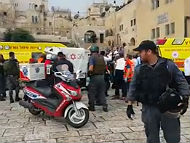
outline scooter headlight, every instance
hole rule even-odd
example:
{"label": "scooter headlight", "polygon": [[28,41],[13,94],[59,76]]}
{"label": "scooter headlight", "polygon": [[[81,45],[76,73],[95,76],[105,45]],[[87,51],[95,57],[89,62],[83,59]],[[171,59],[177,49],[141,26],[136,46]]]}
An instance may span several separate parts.
{"label": "scooter headlight", "polygon": [[76,91],[70,91],[70,94],[73,96],[77,96],[78,95]]}

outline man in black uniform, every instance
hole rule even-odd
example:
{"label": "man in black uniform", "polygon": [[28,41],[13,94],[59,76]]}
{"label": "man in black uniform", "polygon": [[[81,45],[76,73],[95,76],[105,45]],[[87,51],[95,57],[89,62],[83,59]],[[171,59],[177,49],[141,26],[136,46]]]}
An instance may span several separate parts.
{"label": "man in black uniform", "polygon": [[6,93],[5,88],[5,84],[4,71],[3,67],[4,61],[3,55],[1,53],[0,56],[0,101],[5,101]]}
{"label": "man in black uniform", "polygon": [[62,65],[63,70],[62,68],[62,70],[66,71],[70,71],[72,74],[74,72],[73,65],[71,62],[66,59],[64,54],[61,52],[59,52],[57,56],[57,59],[53,65],[53,70],[56,71],[57,71],[57,66]]}
{"label": "man in black uniform", "polygon": [[92,45],[90,49],[91,53],[91,56],[89,60],[89,71],[90,81],[88,89],[89,106],[89,110],[91,111],[95,111],[94,103],[95,101],[95,97],[97,97],[100,102],[100,103],[103,107],[103,111],[108,112],[107,103],[105,95],[105,91],[106,89],[105,85],[104,74],[106,67],[105,63],[104,58],[103,56],[99,54],[99,47],[95,45]]}
{"label": "man in black uniform", "polygon": [[16,94],[15,98],[15,101],[18,101],[22,99],[20,98],[19,97],[19,74],[20,72],[19,67],[19,63],[16,58],[15,60],[15,56],[14,52],[10,52],[9,55],[9,60],[7,60],[4,64],[3,69],[4,67],[4,73],[6,77],[6,85],[9,91],[10,101],[10,103],[13,103],[14,102],[13,97],[13,91],[14,89]]}
{"label": "man in black uniform", "polygon": [[[132,106],[132,101],[137,101],[142,103],[142,122],[144,123],[145,131],[147,138],[147,143],[160,143],[159,132],[160,134],[160,128],[162,128],[164,135],[164,137],[167,143],[180,143],[180,122],[179,113],[183,114],[186,112],[188,105],[188,97],[190,93],[188,85],[182,73],[174,63],[170,60],[159,57],[158,54],[156,45],[152,41],[146,40],[141,43],[135,50],[139,51],[142,62],[142,64],[136,67],[132,81],[130,84],[129,92],[127,95],[128,104],[127,113],[128,117],[131,118],[131,116],[134,112]],[[172,91],[171,90],[175,91],[176,90],[179,94],[168,94],[168,91]],[[162,98],[163,96],[167,95],[167,98]],[[164,99],[164,104],[160,104]],[[173,105],[170,107],[167,105]],[[163,106],[165,103],[165,107]]]}

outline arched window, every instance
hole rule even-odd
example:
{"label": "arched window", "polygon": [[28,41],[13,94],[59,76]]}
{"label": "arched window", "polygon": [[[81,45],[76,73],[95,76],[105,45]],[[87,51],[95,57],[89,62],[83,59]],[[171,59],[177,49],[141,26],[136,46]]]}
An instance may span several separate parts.
{"label": "arched window", "polygon": [[93,31],[90,30],[86,32],[84,36],[84,39],[85,43],[96,43],[97,37],[96,39],[96,35],[94,31]]}
{"label": "arched window", "polygon": [[130,43],[131,46],[135,46],[135,38],[131,38]]}

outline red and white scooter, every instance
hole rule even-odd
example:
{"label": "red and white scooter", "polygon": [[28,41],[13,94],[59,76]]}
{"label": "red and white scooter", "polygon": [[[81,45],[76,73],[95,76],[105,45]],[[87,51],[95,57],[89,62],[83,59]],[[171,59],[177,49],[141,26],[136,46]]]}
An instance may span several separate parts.
{"label": "red and white scooter", "polygon": [[88,122],[89,116],[89,111],[86,105],[81,102],[80,101],[82,97],[81,90],[76,81],[76,80],[71,79],[68,75],[64,74],[64,72],[54,72],[54,74],[55,78],[60,80],[61,81],[55,83],[52,88],[46,84],[46,81],[36,81],[32,83],[28,83],[24,88],[23,90],[25,98],[25,101],[23,100],[20,101],[19,104],[24,107],[28,109],[31,114],[36,115],[40,114],[40,112],[44,112],[49,115],[51,116],[58,117],[64,117],[68,123],[72,126],[76,128],[79,128],[83,126]]}

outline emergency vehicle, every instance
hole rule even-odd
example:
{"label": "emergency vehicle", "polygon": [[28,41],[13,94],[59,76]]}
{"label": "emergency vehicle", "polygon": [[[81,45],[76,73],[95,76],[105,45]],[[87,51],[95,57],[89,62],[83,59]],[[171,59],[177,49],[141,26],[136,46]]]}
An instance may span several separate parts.
{"label": "emergency vehicle", "polygon": [[190,38],[177,39],[173,38],[168,38],[166,39],[159,39],[157,42],[158,47],[159,51],[159,55],[162,57],[167,58],[173,60],[181,71],[184,71],[184,62],[186,58],[190,57]]}
{"label": "emergency vehicle", "polygon": [[45,53],[45,48],[52,47],[63,47],[65,48],[66,46],[60,43],[38,43],[22,42],[0,42],[0,54],[3,54],[4,58],[7,59],[9,58],[9,52],[14,52],[16,57],[20,64],[21,63],[28,63],[30,58],[38,59],[39,55],[42,55],[40,54]]}

